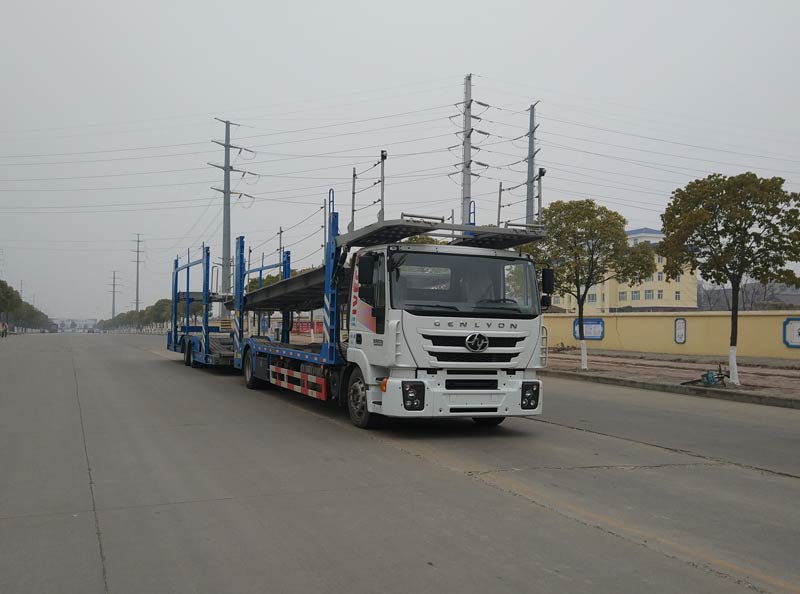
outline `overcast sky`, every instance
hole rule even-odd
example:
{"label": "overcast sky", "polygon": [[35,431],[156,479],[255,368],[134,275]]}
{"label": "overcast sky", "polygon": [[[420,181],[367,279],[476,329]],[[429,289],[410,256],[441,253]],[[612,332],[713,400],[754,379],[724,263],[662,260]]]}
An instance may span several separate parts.
{"label": "overcast sky", "polygon": [[[275,259],[278,225],[289,228],[284,237],[300,267],[319,263],[323,199],[333,186],[343,226],[349,221],[350,173],[370,168],[382,147],[388,150],[386,194],[388,216],[406,212],[449,215],[460,203],[458,167],[464,74],[474,72],[473,98],[492,107],[475,106],[478,150],[474,186],[478,224],[495,222],[498,181],[510,188],[524,180],[526,108],[538,99],[540,152],[536,164],[547,167],[543,200],[591,198],[624,214],[631,227],[660,227],[659,216],[673,189],[713,171],[732,174],[747,170],[784,177],[790,190],[800,190],[800,90],[797,31],[799,2],[470,2],[320,2],[97,1],[51,2],[5,4],[0,48],[3,91],[0,97],[0,275],[52,317],[110,317],[110,271],[117,270],[122,283],[116,311],[132,308],[135,280],[134,233],[143,234],[142,306],[169,295],[171,259],[207,241],[216,260],[221,256],[222,199],[210,186],[221,185],[221,173],[206,162],[222,163],[222,150],[210,140],[222,138],[223,126],[213,116],[235,120],[234,143],[257,151],[237,157],[236,166],[259,175],[234,180],[235,190],[255,196],[233,201],[232,236],[245,234],[256,258]],[[359,177],[357,225],[374,221],[377,167]],[[524,215],[524,187],[504,194],[503,221]]]}

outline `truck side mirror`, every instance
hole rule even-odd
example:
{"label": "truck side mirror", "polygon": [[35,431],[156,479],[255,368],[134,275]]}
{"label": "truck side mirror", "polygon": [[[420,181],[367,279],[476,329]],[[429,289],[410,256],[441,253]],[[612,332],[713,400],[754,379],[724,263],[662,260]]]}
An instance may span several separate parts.
{"label": "truck side mirror", "polygon": [[555,290],[555,278],[554,269],[545,268],[541,270],[542,280],[542,293],[547,294],[552,294]]}
{"label": "truck side mirror", "polygon": [[357,266],[358,268],[358,281],[362,284],[371,284],[373,277],[376,259],[374,255],[370,254],[364,254],[359,257]]}
{"label": "truck side mirror", "polygon": [[358,290],[358,295],[359,299],[369,304],[373,304],[375,295],[375,286],[372,284],[360,284]]}
{"label": "truck side mirror", "polygon": [[551,306],[552,302],[552,297],[549,295],[542,295],[541,298],[541,304],[542,308],[548,308]]}

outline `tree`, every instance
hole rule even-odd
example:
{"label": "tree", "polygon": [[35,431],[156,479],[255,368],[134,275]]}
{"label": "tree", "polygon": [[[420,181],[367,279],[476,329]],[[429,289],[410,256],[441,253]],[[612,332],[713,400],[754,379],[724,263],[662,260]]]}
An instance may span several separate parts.
{"label": "tree", "polygon": [[731,320],[729,362],[731,383],[739,384],[736,362],[740,292],[744,278],[749,277],[761,283],[779,282],[798,286],[800,279],[786,264],[800,259],[800,194],[786,192],[783,188],[784,180],[778,177],[762,178],[750,172],[730,177],[716,174],[691,182],[684,188],[675,190],[662,218],[665,237],[659,252],[667,258],[665,272],[673,278],[686,266],[700,271],[703,277],[720,286],[729,285],[731,292]]}
{"label": "tree", "polygon": [[5,314],[7,320],[9,312],[16,310],[22,303],[19,293],[4,281],[0,279],[0,314]]}
{"label": "tree", "polygon": [[543,210],[542,217],[546,232],[545,240],[529,245],[527,251],[531,253],[540,264],[548,262],[555,268],[556,293],[572,295],[577,300],[579,337],[581,348],[581,369],[588,369],[587,355],[584,331],[584,304],[591,288],[613,279],[630,284],[637,284],[656,271],[655,254],[652,246],[646,243],[629,247],[625,230],[626,220],[622,215],[590,200],[574,201],[555,201]]}

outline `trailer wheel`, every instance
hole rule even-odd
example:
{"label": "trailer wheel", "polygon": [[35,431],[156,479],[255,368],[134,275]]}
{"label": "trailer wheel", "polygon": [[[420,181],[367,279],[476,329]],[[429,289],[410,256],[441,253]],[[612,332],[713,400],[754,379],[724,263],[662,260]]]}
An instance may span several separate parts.
{"label": "trailer wheel", "polygon": [[347,402],[349,415],[352,423],[356,426],[362,428],[374,428],[378,423],[378,415],[369,412],[367,406],[367,400],[368,396],[367,389],[361,370],[356,367],[351,373],[349,378],[347,392]]}
{"label": "trailer wheel", "polygon": [[191,366],[192,362],[192,340],[185,340],[183,344],[185,345],[183,350],[184,354],[184,364],[187,366]]}
{"label": "trailer wheel", "polygon": [[504,421],[506,417],[499,416],[501,417],[474,417],[473,420],[478,426],[486,427],[491,426],[496,426],[500,424]]}
{"label": "trailer wheel", "polygon": [[256,377],[254,373],[251,353],[248,349],[244,354],[243,363],[243,371],[246,387],[249,389],[256,389],[264,387],[265,383],[262,379]]}

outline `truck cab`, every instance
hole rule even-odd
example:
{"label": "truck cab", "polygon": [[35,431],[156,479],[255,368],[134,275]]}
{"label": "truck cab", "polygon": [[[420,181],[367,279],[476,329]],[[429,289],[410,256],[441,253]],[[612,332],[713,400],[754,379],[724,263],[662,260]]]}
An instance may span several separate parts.
{"label": "truck cab", "polygon": [[365,248],[356,254],[350,301],[347,362],[358,367],[361,376],[348,383],[348,397],[351,415],[368,418],[373,414],[400,417],[471,417],[481,424],[497,424],[506,416],[540,414],[542,390],[534,369],[543,365],[541,302],[533,263],[529,257],[509,250],[436,244],[396,243]]}

